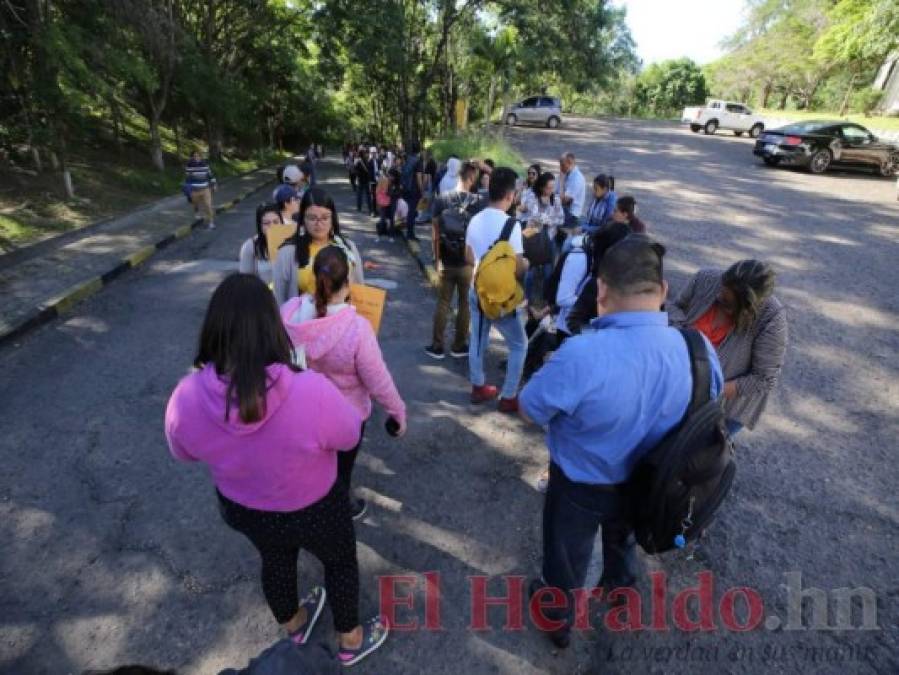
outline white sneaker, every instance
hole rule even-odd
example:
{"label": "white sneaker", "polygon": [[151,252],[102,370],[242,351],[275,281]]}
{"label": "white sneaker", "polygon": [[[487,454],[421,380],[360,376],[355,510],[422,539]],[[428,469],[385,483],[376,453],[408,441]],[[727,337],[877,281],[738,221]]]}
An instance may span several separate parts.
{"label": "white sneaker", "polygon": [[376,236],[375,241],[376,243],[380,243],[381,242],[381,238],[380,236]]}
{"label": "white sneaker", "polygon": [[214,222],[210,222],[207,227],[207,229],[212,230],[216,229],[216,226]]}

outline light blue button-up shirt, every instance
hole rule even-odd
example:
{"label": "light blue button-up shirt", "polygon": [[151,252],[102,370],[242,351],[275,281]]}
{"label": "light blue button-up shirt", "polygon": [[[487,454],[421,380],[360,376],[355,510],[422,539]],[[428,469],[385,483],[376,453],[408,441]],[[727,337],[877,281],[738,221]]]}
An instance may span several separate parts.
{"label": "light blue button-up shirt", "polygon": [[[595,332],[570,338],[531,379],[520,394],[520,405],[529,418],[547,428],[547,443],[551,457],[571,481],[592,484],[616,484],[626,481],[640,458],[658,443],[683,417],[690,401],[692,386],[691,366],[686,342],[677,329],[669,327],[667,312],[623,312],[605,316],[594,321]],[[715,349],[706,341],[712,369],[711,396],[717,399],[723,387],[723,377]]]}

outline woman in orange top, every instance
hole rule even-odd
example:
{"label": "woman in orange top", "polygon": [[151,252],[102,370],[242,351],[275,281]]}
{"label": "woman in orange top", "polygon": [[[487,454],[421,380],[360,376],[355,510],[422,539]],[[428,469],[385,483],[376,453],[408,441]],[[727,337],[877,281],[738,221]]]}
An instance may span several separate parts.
{"label": "woman in orange top", "polygon": [[673,303],[666,306],[672,325],[694,327],[702,332],[716,348],[725,378],[725,407],[728,427],[732,435],[744,427],[754,428],[766,405],[768,396],[778,382],[784,361],[787,343],[787,325],[784,307],[773,294],[776,276],[770,265],[759,260],[743,260],[736,263],[723,273],[719,270],[700,270]]}

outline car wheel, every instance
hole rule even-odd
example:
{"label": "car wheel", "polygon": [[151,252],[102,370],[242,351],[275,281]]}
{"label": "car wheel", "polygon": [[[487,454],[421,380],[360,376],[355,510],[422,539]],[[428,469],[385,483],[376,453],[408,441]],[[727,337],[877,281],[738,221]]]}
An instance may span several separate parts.
{"label": "car wheel", "polygon": [[517,116],[514,114],[509,114],[506,119],[506,124],[512,126],[516,125],[517,121]]}
{"label": "car wheel", "polygon": [[711,135],[715,134],[718,128],[718,124],[716,120],[711,120],[707,122],[704,128],[704,133],[707,135]]}
{"label": "car wheel", "polygon": [[759,123],[752,126],[749,133],[752,138],[758,138],[762,131],[763,131],[764,127],[763,125]]}
{"label": "car wheel", "polygon": [[700,132],[701,126],[696,124],[691,124],[690,126],[690,130],[695,133],[696,133]]}
{"label": "car wheel", "polygon": [[832,160],[832,156],[829,150],[817,150],[812,156],[809,163],[809,168],[812,173],[819,174],[824,173],[828,168]]}
{"label": "car wheel", "polygon": [[768,166],[775,167],[780,163],[780,159],[776,157],[763,157],[764,163]]}
{"label": "car wheel", "polygon": [[881,165],[880,170],[880,174],[885,177],[890,177],[898,173],[899,173],[899,153],[893,153],[884,164]]}
{"label": "car wheel", "polygon": [[560,125],[560,121],[558,117],[552,116],[547,120],[547,127],[551,129],[556,129]]}
{"label": "car wheel", "polygon": [[743,133],[742,131],[735,131],[733,132],[735,136],[740,137],[744,134]]}

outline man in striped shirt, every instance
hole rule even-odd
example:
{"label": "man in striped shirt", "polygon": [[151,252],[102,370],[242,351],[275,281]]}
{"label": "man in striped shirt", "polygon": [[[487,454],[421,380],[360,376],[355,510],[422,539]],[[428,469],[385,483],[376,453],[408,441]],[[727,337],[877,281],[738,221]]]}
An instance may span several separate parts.
{"label": "man in striped shirt", "polygon": [[186,173],[185,184],[190,196],[190,200],[193,205],[195,214],[202,208],[205,220],[209,229],[215,229],[212,194],[218,184],[207,162],[201,158],[200,152],[195,150],[191,153],[191,158],[187,163],[185,169]]}

